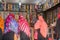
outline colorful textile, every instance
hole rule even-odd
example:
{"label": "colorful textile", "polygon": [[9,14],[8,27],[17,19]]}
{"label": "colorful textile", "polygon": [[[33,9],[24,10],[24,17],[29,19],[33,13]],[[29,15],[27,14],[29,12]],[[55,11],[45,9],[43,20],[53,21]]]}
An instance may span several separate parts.
{"label": "colorful textile", "polygon": [[16,33],[18,33],[18,24],[15,19],[11,19],[9,27],[10,30]]}
{"label": "colorful textile", "polygon": [[[35,30],[40,29],[40,32],[43,37],[46,38],[46,37],[48,33],[48,26],[44,20],[42,16],[37,17],[40,19],[38,20],[37,21],[34,26],[34,28]],[[35,36],[36,38],[38,37],[36,36]]]}
{"label": "colorful textile", "polygon": [[5,26],[5,33],[12,31],[16,33],[18,33],[18,24],[14,18],[15,18],[14,15],[15,14],[9,14],[7,18],[6,17]]}
{"label": "colorful textile", "polygon": [[31,37],[30,36],[30,28],[28,23],[26,19],[21,15],[20,14],[18,23],[19,25],[19,30],[25,32],[27,36]]}
{"label": "colorful textile", "polygon": [[0,15],[0,27],[2,30],[3,33],[4,31],[4,20]]}

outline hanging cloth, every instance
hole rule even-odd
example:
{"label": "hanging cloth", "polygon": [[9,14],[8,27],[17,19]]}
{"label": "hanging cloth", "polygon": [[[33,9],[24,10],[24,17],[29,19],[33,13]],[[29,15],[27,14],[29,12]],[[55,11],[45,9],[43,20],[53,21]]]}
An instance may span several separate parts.
{"label": "hanging cloth", "polygon": [[29,38],[30,36],[30,28],[28,23],[26,19],[21,15],[20,14],[18,23],[19,25],[19,30],[24,32]]}
{"label": "hanging cloth", "polygon": [[4,20],[0,15],[0,27],[2,30],[3,33],[4,31]]}
{"label": "hanging cloth", "polygon": [[[40,32],[43,37],[46,38],[46,37],[48,33],[48,26],[44,20],[42,16],[37,17],[39,18],[35,24],[34,27],[35,30],[40,29]],[[36,31],[34,37],[36,39],[38,39],[37,36],[38,35]],[[35,35],[36,35],[36,36],[35,37]]]}
{"label": "hanging cloth", "polygon": [[5,33],[12,31],[16,33],[18,33],[18,24],[14,18],[15,18],[14,15],[15,14],[9,14],[5,22]]}

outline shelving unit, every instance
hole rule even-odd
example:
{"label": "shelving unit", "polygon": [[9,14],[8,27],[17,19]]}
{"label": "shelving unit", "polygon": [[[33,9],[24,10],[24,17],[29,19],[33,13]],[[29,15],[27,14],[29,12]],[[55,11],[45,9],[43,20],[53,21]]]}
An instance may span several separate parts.
{"label": "shelving unit", "polygon": [[[9,13],[11,13],[15,14],[15,19],[18,20],[19,13],[22,12],[23,15],[28,21],[30,23],[36,15],[34,8],[35,5],[33,4],[22,4],[20,7],[18,3],[7,3],[1,2],[0,5],[0,14],[2,15],[3,19],[7,19],[6,18]],[[34,40],[33,35],[34,32],[32,27],[31,26],[32,33],[31,31],[32,35],[31,33],[32,38],[30,39]],[[31,19],[29,18],[31,17]],[[31,15],[32,15],[33,16],[31,16]]]}
{"label": "shelving unit", "polygon": [[[54,29],[55,27],[52,27],[51,29],[50,25],[53,24],[54,22],[56,22],[57,19],[57,14],[58,14],[58,7],[60,7],[60,0],[46,0],[51,2],[47,2],[43,5],[43,14],[44,14],[44,18],[48,25],[49,25],[49,34],[48,35],[51,35],[49,37],[51,37],[54,40],[54,34],[55,34],[54,32],[56,31]],[[51,1],[52,1],[52,2]],[[50,4],[49,4],[50,3]]]}
{"label": "shelving unit", "polygon": [[[18,16],[21,11],[23,15],[26,19],[27,19],[29,23],[34,23],[32,21],[36,16],[37,12],[36,14],[35,5],[36,4],[27,4],[23,3],[21,6],[17,3],[10,3],[0,2],[0,13],[4,19],[5,19],[8,14],[10,13],[14,13],[15,15],[16,21],[18,18]],[[53,31],[54,33],[53,28],[50,28],[50,24],[52,24],[55,20],[56,22],[58,10],[57,8],[60,7],[60,0],[47,0],[45,4],[41,5],[38,5],[38,10],[36,11],[41,12],[42,10],[44,18],[48,25],[49,25],[49,29],[51,29],[51,32],[48,33],[49,36],[51,33],[51,36],[54,40],[53,35],[54,34]],[[34,34],[33,26],[31,29],[33,30],[32,33],[32,40],[34,40],[33,37],[33,32]],[[31,27],[31,24],[30,25]]]}

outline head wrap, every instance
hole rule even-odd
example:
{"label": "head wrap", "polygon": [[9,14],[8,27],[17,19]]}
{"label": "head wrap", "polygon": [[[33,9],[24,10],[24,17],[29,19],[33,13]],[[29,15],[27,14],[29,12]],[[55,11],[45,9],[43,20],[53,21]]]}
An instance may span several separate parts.
{"label": "head wrap", "polygon": [[16,33],[18,33],[18,24],[14,18],[15,18],[14,14],[9,14],[6,19],[5,24],[5,33],[12,31]]}
{"label": "head wrap", "polygon": [[18,20],[19,26],[19,30],[25,32],[23,33],[27,33],[25,34],[30,37],[30,28],[28,23],[26,19],[21,15],[19,17],[19,22]]}

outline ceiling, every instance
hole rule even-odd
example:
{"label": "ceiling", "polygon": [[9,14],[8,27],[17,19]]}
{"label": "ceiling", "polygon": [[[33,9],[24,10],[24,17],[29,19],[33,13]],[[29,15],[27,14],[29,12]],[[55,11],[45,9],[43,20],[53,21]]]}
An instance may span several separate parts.
{"label": "ceiling", "polygon": [[37,3],[45,1],[44,2],[47,0],[4,0],[5,2],[16,3],[20,3],[18,2],[25,3],[29,3],[30,5],[30,3],[34,4]]}

